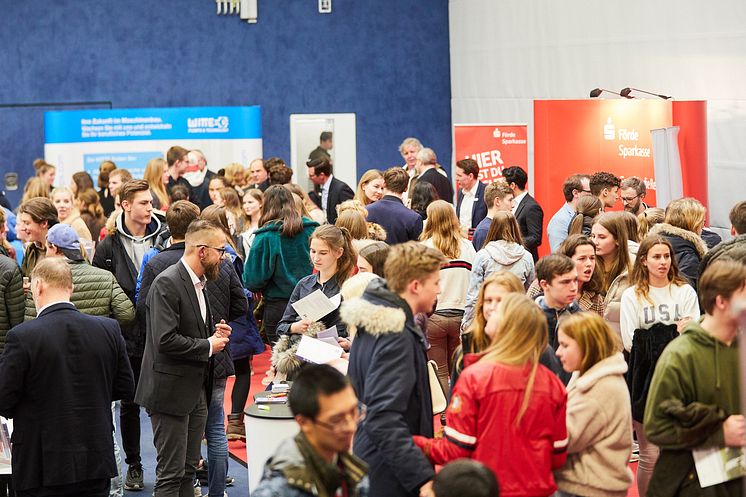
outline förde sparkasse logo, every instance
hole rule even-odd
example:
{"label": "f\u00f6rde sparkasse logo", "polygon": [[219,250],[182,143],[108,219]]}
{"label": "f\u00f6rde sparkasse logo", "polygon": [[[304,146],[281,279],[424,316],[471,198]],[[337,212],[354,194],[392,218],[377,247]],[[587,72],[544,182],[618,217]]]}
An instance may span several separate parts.
{"label": "f\u00f6rde sparkasse logo", "polygon": [[612,117],[608,117],[606,124],[604,125],[603,132],[604,139],[609,141],[614,140],[615,136],[615,126],[611,118]]}
{"label": "f\u00f6rde sparkasse logo", "polygon": [[202,117],[188,118],[187,123],[187,129],[188,133],[227,133],[229,130],[229,126],[230,122],[228,116],[218,116],[216,117]]}

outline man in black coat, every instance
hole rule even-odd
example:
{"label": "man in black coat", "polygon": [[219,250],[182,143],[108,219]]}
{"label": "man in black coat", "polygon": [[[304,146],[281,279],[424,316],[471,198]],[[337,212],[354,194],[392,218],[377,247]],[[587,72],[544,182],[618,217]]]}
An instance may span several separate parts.
{"label": "man in black coat", "polygon": [[309,177],[319,191],[315,191],[309,192],[309,196],[315,204],[325,212],[327,219],[330,224],[334,224],[337,218],[337,214],[336,207],[341,203],[354,197],[354,192],[347,184],[335,178],[332,173],[332,167],[329,161],[325,159],[315,159],[307,163]]}
{"label": "man in black coat", "polygon": [[[141,268],[143,256],[155,243],[162,231],[166,229],[153,214],[152,197],[149,184],[143,180],[129,180],[118,188],[123,213],[115,221],[116,230],[107,236],[97,247],[91,265],[111,272],[134,306],[137,276]],[[124,484],[125,490],[142,490],[144,486],[140,452],[140,407],[128,399],[121,402],[120,420],[122,447],[125,453],[125,461],[128,466]],[[136,381],[138,381],[144,346],[145,330],[140,328],[136,321],[122,329],[130,362]]]}
{"label": "man in black coat", "polygon": [[402,497],[426,495],[434,474],[432,467],[420,449],[414,445],[412,435],[433,436],[433,413],[427,366],[426,339],[422,331],[414,322],[414,314],[431,311],[440,292],[439,271],[446,259],[437,251],[414,241],[393,246],[384,270],[388,283],[379,279],[370,284],[361,298],[343,303],[342,316],[349,326],[356,326],[357,333],[351,349],[348,374],[358,397],[367,407],[367,416],[359,426],[354,439],[354,453],[369,465],[370,497]]}
{"label": "man in black coat", "polygon": [[440,200],[453,204],[453,187],[450,179],[438,170],[437,158],[433,150],[429,148],[423,148],[418,152],[417,157],[418,161],[416,167],[418,174],[415,182],[427,182],[433,185],[437,192]]}
{"label": "man in black coat", "polygon": [[190,224],[186,234],[186,250],[181,260],[158,275],[149,290],[146,305],[147,339],[135,401],[149,411],[157,454],[155,497],[193,496],[193,482],[200,455],[200,446],[207,418],[207,401],[211,396],[214,363],[213,356],[223,350],[227,344],[231,329],[223,320],[216,325],[212,334],[212,321],[209,303],[204,290],[207,280],[217,280],[226,241],[222,230],[208,221],[196,220]]}
{"label": "man in black coat", "polygon": [[40,262],[33,271],[31,288],[39,315],[36,319],[16,326],[9,332],[4,353],[0,359],[0,415],[14,420],[12,463],[14,487],[20,496],[105,496],[109,494],[110,478],[117,475],[113,446],[111,401],[133,397],[134,381],[119,326],[115,320],[82,314],[69,302],[72,291],[72,276],[68,264],[61,258],[50,258]]}
{"label": "man in black coat", "polygon": [[519,225],[523,239],[525,248],[532,254],[534,262],[538,261],[538,246],[542,244],[543,228],[543,218],[544,214],[541,207],[527,191],[527,182],[528,178],[526,172],[521,168],[517,166],[513,166],[503,170],[503,175],[506,181],[514,193],[514,204],[513,213]]}

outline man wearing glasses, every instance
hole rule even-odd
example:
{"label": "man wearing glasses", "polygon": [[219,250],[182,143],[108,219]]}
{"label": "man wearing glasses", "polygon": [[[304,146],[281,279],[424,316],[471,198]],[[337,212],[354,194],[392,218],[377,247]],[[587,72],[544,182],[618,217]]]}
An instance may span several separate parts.
{"label": "man wearing glasses", "polygon": [[208,280],[214,281],[220,276],[220,265],[225,249],[225,236],[220,228],[205,220],[195,220],[189,224],[185,238],[185,251],[183,257],[156,277],[149,289],[146,302],[146,341],[139,382],[134,401],[147,409],[151,420],[157,454],[155,497],[172,497],[193,495],[193,483],[200,456],[200,446],[207,419],[207,400],[212,396],[214,356],[226,347],[232,329],[222,319],[213,329],[211,307],[204,288]]}
{"label": "man wearing glasses", "polygon": [[623,180],[621,184],[621,196],[624,206],[624,210],[637,216],[643,213],[648,207],[647,203],[642,202],[646,194],[646,187],[644,181],[637,177],[632,176]]}
{"label": "man wearing glasses", "polygon": [[298,435],[283,442],[272,457],[266,463],[263,477],[259,485],[252,493],[252,497],[271,497],[279,495],[297,497],[315,496],[332,497],[339,495],[354,497],[368,494],[367,464],[349,452],[358,423],[365,417],[365,406],[360,404],[348,379],[330,365],[309,365],[301,370],[294,382],[288,396],[289,406],[300,429]]}

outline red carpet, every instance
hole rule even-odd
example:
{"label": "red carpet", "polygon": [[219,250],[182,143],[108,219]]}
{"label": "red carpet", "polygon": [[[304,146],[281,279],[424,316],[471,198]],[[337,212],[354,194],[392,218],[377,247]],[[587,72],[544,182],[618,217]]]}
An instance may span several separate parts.
{"label": "red carpet", "polygon": [[[271,355],[270,348],[260,355],[254,356],[252,362],[254,374],[251,378],[251,385],[249,395],[247,399],[247,405],[253,404],[253,395],[258,392],[265,390],[265,386],[261,382],[270,366],[270,361]],[[246,445],[240,441],[229,441],[229,453],[236,460],[246,465]],[[231,394],[235,378],[230,376],[227,380],[225,395],[224,407],[225,413],[230,413],[232,405],[231,400]]]}
{"label": "red carpet", "polygon": [[[253,364],[254,374],[251,378],[251,386],[249,396],[247,400],[247,405],[253,404],[253,396],[257,391],[262,391],[266,388],[261,382],[270,366],[270,360],[271,354],[268,348],[264,353],[253,358]],[[229,452],[234,459],[246,465],[246,445],[240,441],[231,441],[229,444]],[[227,381],[225,399],[225,412],[231,412],[231,400],[230,396],[235,378],[231,377]],[[630,488],[626,497],[639,497],[635,481]],[[630,463],[630,467],[635,475],[637,470],[637,463]],[[439,426],[439,421],[435,427]]]}

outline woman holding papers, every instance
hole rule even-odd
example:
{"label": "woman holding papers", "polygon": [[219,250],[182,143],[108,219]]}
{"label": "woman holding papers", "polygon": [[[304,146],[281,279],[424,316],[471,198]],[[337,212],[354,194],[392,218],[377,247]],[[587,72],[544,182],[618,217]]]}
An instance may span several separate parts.
{"label": "woman holding papers", "polygon": [[[340,337],[347,337],[346,326],[339,317],[339,305],[341,300],[340,287],[352,274],[356,264],[357,256],[353,248],[351,234],[344,228],[339,228],[333,225],[324,225],[317,228],[310,237],[310,257],[316,273],[302,278],[297,284],[291,295],[283,316],[277,327],[278,335],[306,333],[314,321],[320,321],[326,329],[335,326]],[[315,315],[319,309],[327,310],[334,309],[322,316]],[[320,290],[321,294],[311,295]]]}
{"label": "woman holding papers", "polygon": [[244,272],[244,285],[253,292],[262,292],[265,302],[263,319],[267,337],[273,345],[277,340],[277,328],[293,291],[299,280],[312,271],[311,261],[308,256],[310,236],[318,224],[311,220],[300,216],[295,209],[292,195],[289,190],[279,185],[274,185],[265,190],[262,214],[247,263],[250,270]]}

